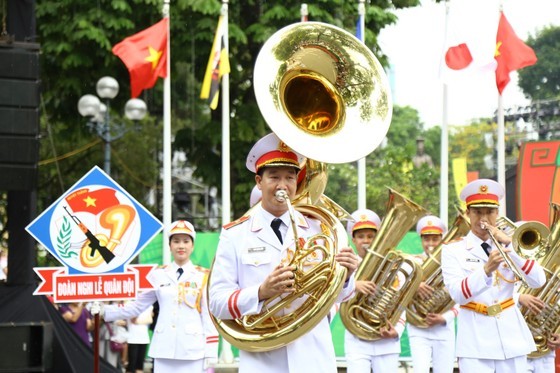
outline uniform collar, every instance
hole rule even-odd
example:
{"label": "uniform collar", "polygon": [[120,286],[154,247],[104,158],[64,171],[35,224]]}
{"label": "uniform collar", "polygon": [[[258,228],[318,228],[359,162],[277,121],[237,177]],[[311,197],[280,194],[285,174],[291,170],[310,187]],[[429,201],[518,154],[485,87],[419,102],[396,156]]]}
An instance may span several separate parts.
{"label": "uniform collar", "polygon": [[[466,238],[467,244],[466,248],[474,255],[486,261],[488,260],[488,257],[482,248],[481,245],[484,241],[477,236],[471,231],[467,234]],[[493,246],[492,243],[488,243],[492,246]]]}
{"label": "uniform collar", "polygon": [[[251,231],[256,232],[262,230],[264,226],[269,226],[273,219],[278,218],[273,215],[260,206],[259,206],[252,220]],[[302,214],[295,210],[295,220],[298,227],[304,228],[308,228],[309,225],[306,219]],[[283,215],[279,217],[282,221],[288,228],[289,232],[291,225],[291,221],[288,210]]]}
{"label": "uniform collar", "polygon": [[178,269],[181,268],[183,268],[184,272],[192,272],[194,267],[194,266],[191,260],[188,261],[188,262],[181,266],[180,266],[175,262],[173,262],[167,267],[170,274],[176,274]]}

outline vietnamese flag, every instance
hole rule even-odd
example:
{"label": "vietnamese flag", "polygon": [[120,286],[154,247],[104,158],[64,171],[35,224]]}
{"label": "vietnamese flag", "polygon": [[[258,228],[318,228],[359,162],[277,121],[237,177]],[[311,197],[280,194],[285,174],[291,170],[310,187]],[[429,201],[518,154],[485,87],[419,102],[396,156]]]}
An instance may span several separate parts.
{"label": "vietnamese flag", "polygon": [[500,95],[510,81],[509,73],[513,71],[535,64],[537,62],[537,58],[532,48],[526,45],[522,40],[518,38],[502,11],[500,18],[496,39],[495,61],[497,61],[496,76],[496,84]]}
{"label": "vietnamese flag", "polygon": [[168,55],[167,50],[169,22],[169,18],[163,18],[160,22],[138,33],[126,38],[122,41],[113,47],[112,52],[122,60],[129,71],[131,82],[131,97],[135,98],[139,96],[142,90],[152,88],[159,77],[163,78],[167,78],[167,59]]}
{"label": "vietnamese flag", "polygon": [[67,197],[65,199],[74,213],[79,212],[88,212],[97,215],[107,208],[120,204],[120,202],[115,195],[116,191],[113,189],[105,188],[91,191],[87,188],[83,188],[73,192]]}

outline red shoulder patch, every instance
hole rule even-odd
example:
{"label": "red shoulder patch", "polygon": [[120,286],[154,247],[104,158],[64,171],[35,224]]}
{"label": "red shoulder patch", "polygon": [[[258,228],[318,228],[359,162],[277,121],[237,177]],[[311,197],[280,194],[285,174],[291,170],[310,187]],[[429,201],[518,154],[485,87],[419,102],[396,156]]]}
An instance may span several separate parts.
{"label": "red shoulder patch", "polygon": [[243,216],[223,226],[223,228],[227,230],[248,220],[249,220],[250,216]]}

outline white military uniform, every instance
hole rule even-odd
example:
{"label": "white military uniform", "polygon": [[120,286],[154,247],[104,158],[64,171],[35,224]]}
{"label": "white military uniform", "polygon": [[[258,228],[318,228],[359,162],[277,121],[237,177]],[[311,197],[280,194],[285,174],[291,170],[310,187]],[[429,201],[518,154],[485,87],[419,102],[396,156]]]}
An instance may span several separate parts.
{"label": "white military uniform", "polygon": [[[455,357],[455,322],[458,312],[457,306],[453,306],[450,310],[442,314],[446,324],[441,324],[426,328],[421,328],[408,323],[407,328],[412,360],[415,373],[430,372],[430,363],[432,364],[434,373],[446,373],[453,372]],[[429,257],[424,253],[419,255],[415,255],[415,259],[421,264]]]}
{"label": "white military uniform", "polygon": [[104,317],[106,321],[121,319],[129,319],[137,316],[158,300],[160,309],[148,355],[155,359],[155,372],[168,372],[163,367],[189,369],[196,367],[202,369],[204,358],[217,358],[219,336],[211,320],[208,312],[205,287],[208,274],[208,270],[194,265],[190,261],[182,266],[184,272],[177,281],[179,266],[174,262],[163,268],[159,268],[151,272],[148,277],[155,289],[140,294],[136,300],[121,307],[117,306],[106,306]]}
{"label": "white military uniform", "polygon": [[373,341],[363,340],[355,336],[347,330],[345,332],[345,353],[347,361],[347,373],[353,373],[364,372],[369,373],[372,369],[374,373],[395,372],[398,368],[398,361],[401,350],[400,339],[405,328],[404,312],[400,318],[398,324],[394,326],[398,334],[398,338],[386,339],[381,339]]}
{"label": "white military uniform", "polygon": [[[221,233],[210,284],[210,310],[218,319],[232,319],[260,313],[263,305],[258,298],[258,289],[266,277],[281,263],[288,264],[294,249],[294,237],[288,212],[281,216],[285,233],[282,245],[270,227],[273,216],[258,205],[252,216],[242,218],[225,226]],[[240,351],[240,361],[239,372],[244,373],[252,372],[261,373],[277,372],[281,373],[292,372],[320,373],[337,371],[335,353],[328,319],[326,316],[316,327],[286,346],[267,352],[256,352]],[[321,231],[319,222],[305,217],[296,210],[297,237],[305,239]],[[338,303],[353,296],[355,285],[352,275],[337,298]],[[306,297],[299,302],[295,302],[282,312],[291,313]]]}
{"label": "white military uniform", "polygon": [[[482,361],[493,371],[500,366],[507,370],[507,363],[503,360],[524,356],[536,349],[531,334],[518,308],[512,305],[515,279],[512,271],[504,263],[488,278],[483,267],[489,258],[480,245],[484,242],[470,231],[468,235],[456,241],[444,245],[442,253],[442,270],[445,284],[453,300],[463,308],[459,309],[457,339],[457,356],[461,365],[461,358],[477,359]],[[529,286],[537,288],[545,283],[545,273],[541,266],[533,260],[526,260],[510,251],[511,260],[525,273]],[[475,308],[480,311],[490,306],[489,311],[496,311],[496,304],[502,304],[504,309],[494,316],[478,312],[471,308]],[[492,242],[487,242],[492,246],[492,250],[497,250]],[[462,307],[472,307],[467,309]]]}
{"label": "white military uniform", "polygon": [[556,371],[555,360],[555,351],[552,351],[538,358],[528,358],[527,360],[528,364],[528,368],[527,372],[532,373],[553,373]]}
{"label": "white military uniform", "polygon": [[[405,328],[405,312],[402,312],[397,323],[394,327],[399,337],[390,339],[384,338],[372,341],[360,339],[345,329],[345,354],[347,361],[347,373],[369,373],[372,369],[374,373],[395,372],[398,368],[398,361],[401,350],[400,340]],[[399,289],[405,281],[404,276],[399,272],[397,276],[398,280],[395,288]],[[364,260],[360,257],[360,264]]]}

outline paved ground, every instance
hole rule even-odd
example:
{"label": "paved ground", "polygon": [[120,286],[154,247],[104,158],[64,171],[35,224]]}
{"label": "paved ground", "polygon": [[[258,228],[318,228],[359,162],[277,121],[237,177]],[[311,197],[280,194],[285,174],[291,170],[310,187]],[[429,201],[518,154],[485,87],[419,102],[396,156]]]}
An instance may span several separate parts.
{"label": "paved ground", "polygon": [[[219,364],[218,366],[214,368],[214,373],[237,373],[238,371],[237,367],[227,367],[223,364]],[[413,373],[413,370],[409,362],[405,362],[401,362],[401,363],[397,373]],[[152,373],[152,366],[151,362],[147,361],[145,365],[145,369],[144,372],[148,373]],[[338,370],[339,373],[345,373],[347,369],[343,366],[341,366]],[[345,365],[342,363],[340,365]]]}

